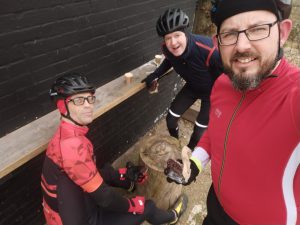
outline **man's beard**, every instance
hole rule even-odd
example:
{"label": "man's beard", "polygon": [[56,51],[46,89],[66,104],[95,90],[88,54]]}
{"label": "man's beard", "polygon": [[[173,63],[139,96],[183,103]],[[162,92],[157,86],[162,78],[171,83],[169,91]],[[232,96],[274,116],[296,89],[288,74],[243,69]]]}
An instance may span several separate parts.
{"label": "man's beard", "polygon": [[[241,91],[251,90],[254,89],[259,86],[262,81],[271,74],[272,70],[275,68],[277,61],[276,59],[278,58],[278,52],[276,56],[276,57],[266,61],[261,65],[261,69],[259,70],[255,76],[251,76],[247,75],[246,74],[247,69],[241,69],[239,73],[235,74],[232,69],[228,66],[224,65],[224,73],[228,75],[232,82],[234,88]],[[254,55],[250,53],[238,53],[238,52],[234,55],[233,59],[240,57],[250,57]],[[257,60],[259,59],[256,56]]]}

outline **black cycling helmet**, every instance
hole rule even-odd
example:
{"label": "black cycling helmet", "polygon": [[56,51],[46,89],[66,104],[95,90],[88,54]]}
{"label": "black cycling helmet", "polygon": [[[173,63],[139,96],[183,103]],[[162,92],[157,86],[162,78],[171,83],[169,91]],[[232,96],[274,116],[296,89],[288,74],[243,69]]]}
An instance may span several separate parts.
{"label": "black cycling helmet", "polygon": [[70,73],[62,76],[57,79],[52,86],[49,93],[52,100],[63,99],[64,99],[72,95],[85,92],[90,92],[94,94],[95,92],[95,87],[91,84],[88,82],[87,77],[77,73]]}
{"label": "black cycling helmet", "polygon": [[83,126],[72,118],[68,107],[66,99],[70,96],[81,93],[85,92],[89,92],[93,94],[95,93],[95,87],[88,82],[87,78],[83,75],[76,73],[68,73],[56,79],[49,92],[50,98],[55,101],[56,104],[58,109],[61,114],[61,116],[66,118],[70,120],[76,124],[76,125]]}
{"label": "black cycling helmet", "polygon": [[211,18],[212,22],[216,25],[219,31],[221,25],[223,21],[230,17],[243,12],[258,10],[266,10],[271,12],[275,14],[278,20],[286,19],[290,16],[292,5],[292,0],[239,0],[241,1],[235,0],[211,0],[212,5],[211,14]]}
{"label": "black cycling helmet", "polygon": [[157,21],[156,26],[157,33],[158,35],[163,37],[164,36],[167,34],[180,30],[183,30],[189,26],[189,18],[181,9],[177,8],[175,9],[169,9],[165,11],[163,15],[161,15]]}

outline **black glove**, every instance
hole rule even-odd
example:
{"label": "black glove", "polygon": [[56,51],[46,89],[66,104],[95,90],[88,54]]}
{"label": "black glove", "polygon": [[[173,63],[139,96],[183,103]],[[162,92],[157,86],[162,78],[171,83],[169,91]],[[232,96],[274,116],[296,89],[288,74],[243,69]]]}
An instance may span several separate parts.
{"label": "black glove", "polygon": [[126,175],[127,179],[128,179],[135,182],[135,183],[142,184],[147,180],[148,176],[147,171],[148,173],[148,168],[144,166],[136,166],[131,162],[130,161],[126,163],[126,166],[127,170]]}
{"label": "black glove", "polygon": [[194,161],[190,160],[190,167],[191,173],[189,179],[186,181],[183,176],[182,173],[183,166],[181,160],[173,161],[175,160],[169,159],[167,163],[167,167],[164,171],[167,177],[167,181],[171,183],[171,182],[175,182],[175,183],[184,185],[185,186],[189,185],[192,181],[195,181],[198,174],[199,174],[199,170]]}
{"label": "black glove", "polygon": [[130,161],[126,163],[126,168],[119,168],[120,180],[124,180],[127,179],[135,183],[141,184],[145,182],[148,176],[147,173],[148,170],[147,167],[143,166],[136,166],[131,162]]}
{"label": "black glove", "polygon": [[152,84],[153,81],[159,78],[157,76],[155,73],[150,73],[152,74],[149,74],[146,78],[141,81],[142,83],[145,82],[146,84],[146,86],[148,89],[151,88]]}
{"label": "black glove", "polygon": [[191,173],[189,178],[187,182],[182,184],[185,186],[186,186],[190,184],[191,182],[196,181],[196,177],[198,176],[199,172],[199,170],[196,164],[193,160],[190,160],[190,165]]}

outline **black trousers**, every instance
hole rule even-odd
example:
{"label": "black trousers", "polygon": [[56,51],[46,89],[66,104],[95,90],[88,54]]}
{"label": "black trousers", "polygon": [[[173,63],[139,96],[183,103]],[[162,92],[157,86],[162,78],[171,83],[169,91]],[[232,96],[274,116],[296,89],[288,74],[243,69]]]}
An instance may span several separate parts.
{"label": "black trousers", "polygon": [[143,223],[145,221],[149,222],[150,224],[157,225],[165,224],[169,222],[174,221],[175,217],[175,214],[171,211],[163,210],[156,207],[155,203],[151,200],[147,200],[145,203],[145,207],[144,212],[145,213],[141,214],[134,215],[130,213],[121,213],[109,211],[102,211],[102,220],[97,223],[97,225],[139,225]]}
{"label": "black trousers", "polygon": [[200,138],[206,129],[209,119],[209,114],[210,102],[209,95],[201,95],[198,93],[196,93],[186,84],[177,95],[171,104],[169,112],[166,119],[168,129],[171,136],[178,138],[178,121],[182,115],[197,99],[201,99],[201,105],[200,110],[195,122],[194,129],[189,142],[187,146],[193,150],[197,144]]}
{"label": "black trousers", "polygon": [[[173,221],[176,218],[173,212],[169,210],[163,210],[156,207],[155,203],[151,200],[146,200],[145,205],[144,214],[138,214],[134,215],[131,213],[125,213],[110,211],[99,207],[95,205],[93,201],[86,199],[86,205],[90,216],[89,224],[102,225],[138,225],[146,221],[154,225],[158,225]],[[106,164],[100,169],[100,173],[106,183],[112,186],[121,188],[128,189],[130,182],[126,181],[120,181],[119,176],[119,172],[110,165]]]}
{"label": "black trousers", "polygon": [[216,194],[214,190],[213,185],[211,185],[208,195],[207,200],[207,215],[205,219],[204,220],[202,225],[238,225],[232,218],[231,219],[227,213],[226,215],[226,213],[220,204]]}
{"label": "black trousers", "polygon": [[[136,214],[111,211],[98,207],[94,200],[77,185],[66,175],[62,175],[59,179],[58,195],[59,211],[62,221],[64,225],[138,225],[145,221],[147,221],[152,224],[157,225],[164,224],[175,220],[175,214],[170,210],[163,210],[156,207],[155,203],[151,200],[146,200],[145,205],[144,214]],[[106,183],[114,187],[119,187],[127,190],[130,185],[130,182],[120,180],[118,171],[108,164],[106,164],[100,169],[100,173]]]}

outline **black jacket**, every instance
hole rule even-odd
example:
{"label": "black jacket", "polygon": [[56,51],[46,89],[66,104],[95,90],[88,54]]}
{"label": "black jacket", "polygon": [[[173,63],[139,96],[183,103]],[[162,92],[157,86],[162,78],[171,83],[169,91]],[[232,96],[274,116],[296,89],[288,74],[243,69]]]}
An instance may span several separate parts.
{"label": "black jacket", "polygon": [[166,72],[172,67],[186,82],[189,87],[196,93],[200,95],[210,95],[211,90],[214,82],[218,76],[222,74],[222,63],[218,51],[214,45],[212,39],[206,36],[198,35],[187,33],[187,45],[186,49],[182,55],[177,57],[170,53],[167,48],[163,43],[162,50],[165,56],[165,59],[159,67],[154,71],[153,75],[155,74],[158,78]]}

